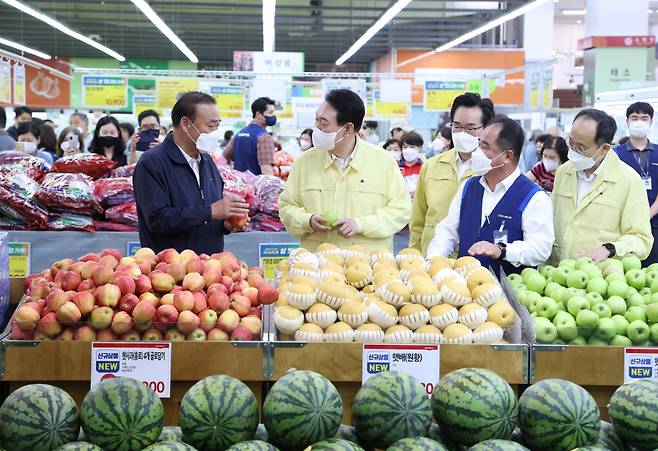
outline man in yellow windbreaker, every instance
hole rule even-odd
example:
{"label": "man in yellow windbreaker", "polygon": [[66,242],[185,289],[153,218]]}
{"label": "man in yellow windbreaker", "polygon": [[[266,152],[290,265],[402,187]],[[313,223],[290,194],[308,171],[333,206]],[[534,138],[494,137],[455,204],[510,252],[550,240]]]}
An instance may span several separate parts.
{"label": "man in yellow windbreaker", "polygon": [[420,172],[412,209],[409,246],[418,249],[425,255],[428,247],[434,236],[436,227],[447,215],[450,204],[460,185],[473,175],[470,166],[471,153],[477,148],[483,130],[495,115],[493,103],[488,99],[481,99],[477,93],[465,93],[455,98],[450,111],[453,148],[426,161]]}
{"label": "man in yellow windbreaker", "polygon": [[393,249],[393,236],[408,223],[412,203],[397,163],[383,149],[357,138],[365,115],[365,107],[359,96],[351,91],[342,88],[330,92],[316,114],[316,127],[312,134],[313,147],[302,155],[294,164],[284,190],[279,199],[280,218],[291,236],[301,239],[301,246],[313,252],[320,243],[327,242],[342,247],[358,244],[370,249],[382,247]]}
{"label": "man in yellow windbreaker", "polygon": [[552,194],[556,242],[551,262],[556,263],[562,260],[590,256],[596,263],[610,257],[635,255],[643,260],[649,255],[653,242],[650,220],[650,214],[645,185],[640,176],[620,159],[610,146],[617,128],[614,119],[601,110],[585,109],[578,114],[574,120],[568,141],[569,147],[569,161],[558,169]]}

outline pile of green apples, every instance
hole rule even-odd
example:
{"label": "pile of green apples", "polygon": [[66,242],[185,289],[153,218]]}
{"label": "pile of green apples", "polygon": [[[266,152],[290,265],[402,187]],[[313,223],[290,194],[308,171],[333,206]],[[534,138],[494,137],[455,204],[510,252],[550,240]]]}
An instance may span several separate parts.
{"label": "pile of green apples", "polygon": [[564,260],[556,267],[546,265],[538,269],[526,268],[520,274],[512,274],[508,276],[518,298],[526,307],[535,321],[537,343],[545,344],[636,346],[649,346],[658,345],[658,263],[643,269],[640,261],[635,255],[619,259],[608,259],[596,265],[588,256],[575,260]]}

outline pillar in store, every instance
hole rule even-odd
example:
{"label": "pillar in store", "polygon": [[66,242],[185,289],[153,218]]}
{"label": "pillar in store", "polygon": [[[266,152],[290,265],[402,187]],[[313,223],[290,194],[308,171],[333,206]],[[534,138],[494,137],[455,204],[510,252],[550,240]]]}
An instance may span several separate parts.
{"label": "pillar in store", "polygon": [[584,105],[590,106],[595,103],[597,93],[638,87],[647,81],[649,47],[655,46],[655,36],[649,36],[649,0],[636,0],[621,2],[617,0],[587,0],[587,7],[585,19],[586,31],[586,38],[579,42],[579,49],[584,50],[584,74],[583,97]]}
{"label": "pillar in store", "polygon": [[550,62],[553,58],[554,11],[555,7],[555,2],[548,2],[524,15],[524,29],[523,44],[525,52],[525,61],[527,68],[525,72],[525,110],[538,110],[552,106],[553,89],[552,76],[553,70]]}

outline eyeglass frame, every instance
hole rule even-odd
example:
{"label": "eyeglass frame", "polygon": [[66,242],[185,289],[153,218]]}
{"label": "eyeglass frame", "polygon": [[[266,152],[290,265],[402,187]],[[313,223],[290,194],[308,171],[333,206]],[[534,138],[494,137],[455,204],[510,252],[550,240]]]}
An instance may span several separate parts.
{"label": "eyeglass frame", "polygon": [[466,127],[461,125],[461,124],[457,125],[456,126],[454,122],[452,122],[447,125],[451,128],[451,130],[458,132],[464,131],[469,132],[474,132],[480,129],[484,128],[484,124],[477,127],[467,126]]}

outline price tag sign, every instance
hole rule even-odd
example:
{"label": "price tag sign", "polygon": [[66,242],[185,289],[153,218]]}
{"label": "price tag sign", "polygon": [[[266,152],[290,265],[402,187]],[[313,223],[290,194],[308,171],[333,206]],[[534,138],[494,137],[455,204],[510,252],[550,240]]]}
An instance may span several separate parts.
{"label": "price tag sign", "polygon": [[434,111],[442,111],[449,110],[455,97],[463,93],[466,88],[466,83],[461,81],[426,81],[424,93],[424,110],[429,112]]}
{"label": "price tag sign", "polygon": [[136,242],[128,241],[126,245],[126,256],[131,257],[135,255],[137,251],[141,248],[141,244],[140,242]]}
{"label": "price tag sign", "polygon": [[362,384],[373,376],[383,371],[396,371],[405,373],[418,379],[428,395],[431,396],[439,378],[439,363],[440,349],[439,345],[374,344],[363,344],[362,373]]}
{"label": "price tag sign", "polygon": [[658,348],[625,348],[624,353],[624,384],[642,379],[658,379]]}
{"label": "price tag sign", "polygon": [[9,268],[10,278],[26,278],[30,273],[30,242],[9,242]]}
{"label": "price tag sign", "polygon": [[213,86],[210,91],[217,103],[217,107],[223,118],[241,118],[244,110],[244,106],[245,98],[243,89],[239,87]]}
{"label": "price tag sign", "polygon": [[278,264],[283,261],[287,261],[290,254],[293,250],[299,247],[299,243],[259,243],[259,259],[260,265],[263,270],[265,280],[272,281],[275,279],[276,269]]}
{"label": "price tag sign", "polygon": [[156,342],[148,343],[141,342],[136,343],[93,342],[92,346],[91,367],[91,388],[104,380],[115,377],[128,377],[142,382],[151,389],[161,398],[169,398],[171,386],[171,343],[160,343]]}
{"label": "price tag sign", "polygon": [[84,98],[85,106],[90,107],[115,108],[125,108],[127,105],[127,83],[126,78],[118,77],[83,76],[83,82]]}

